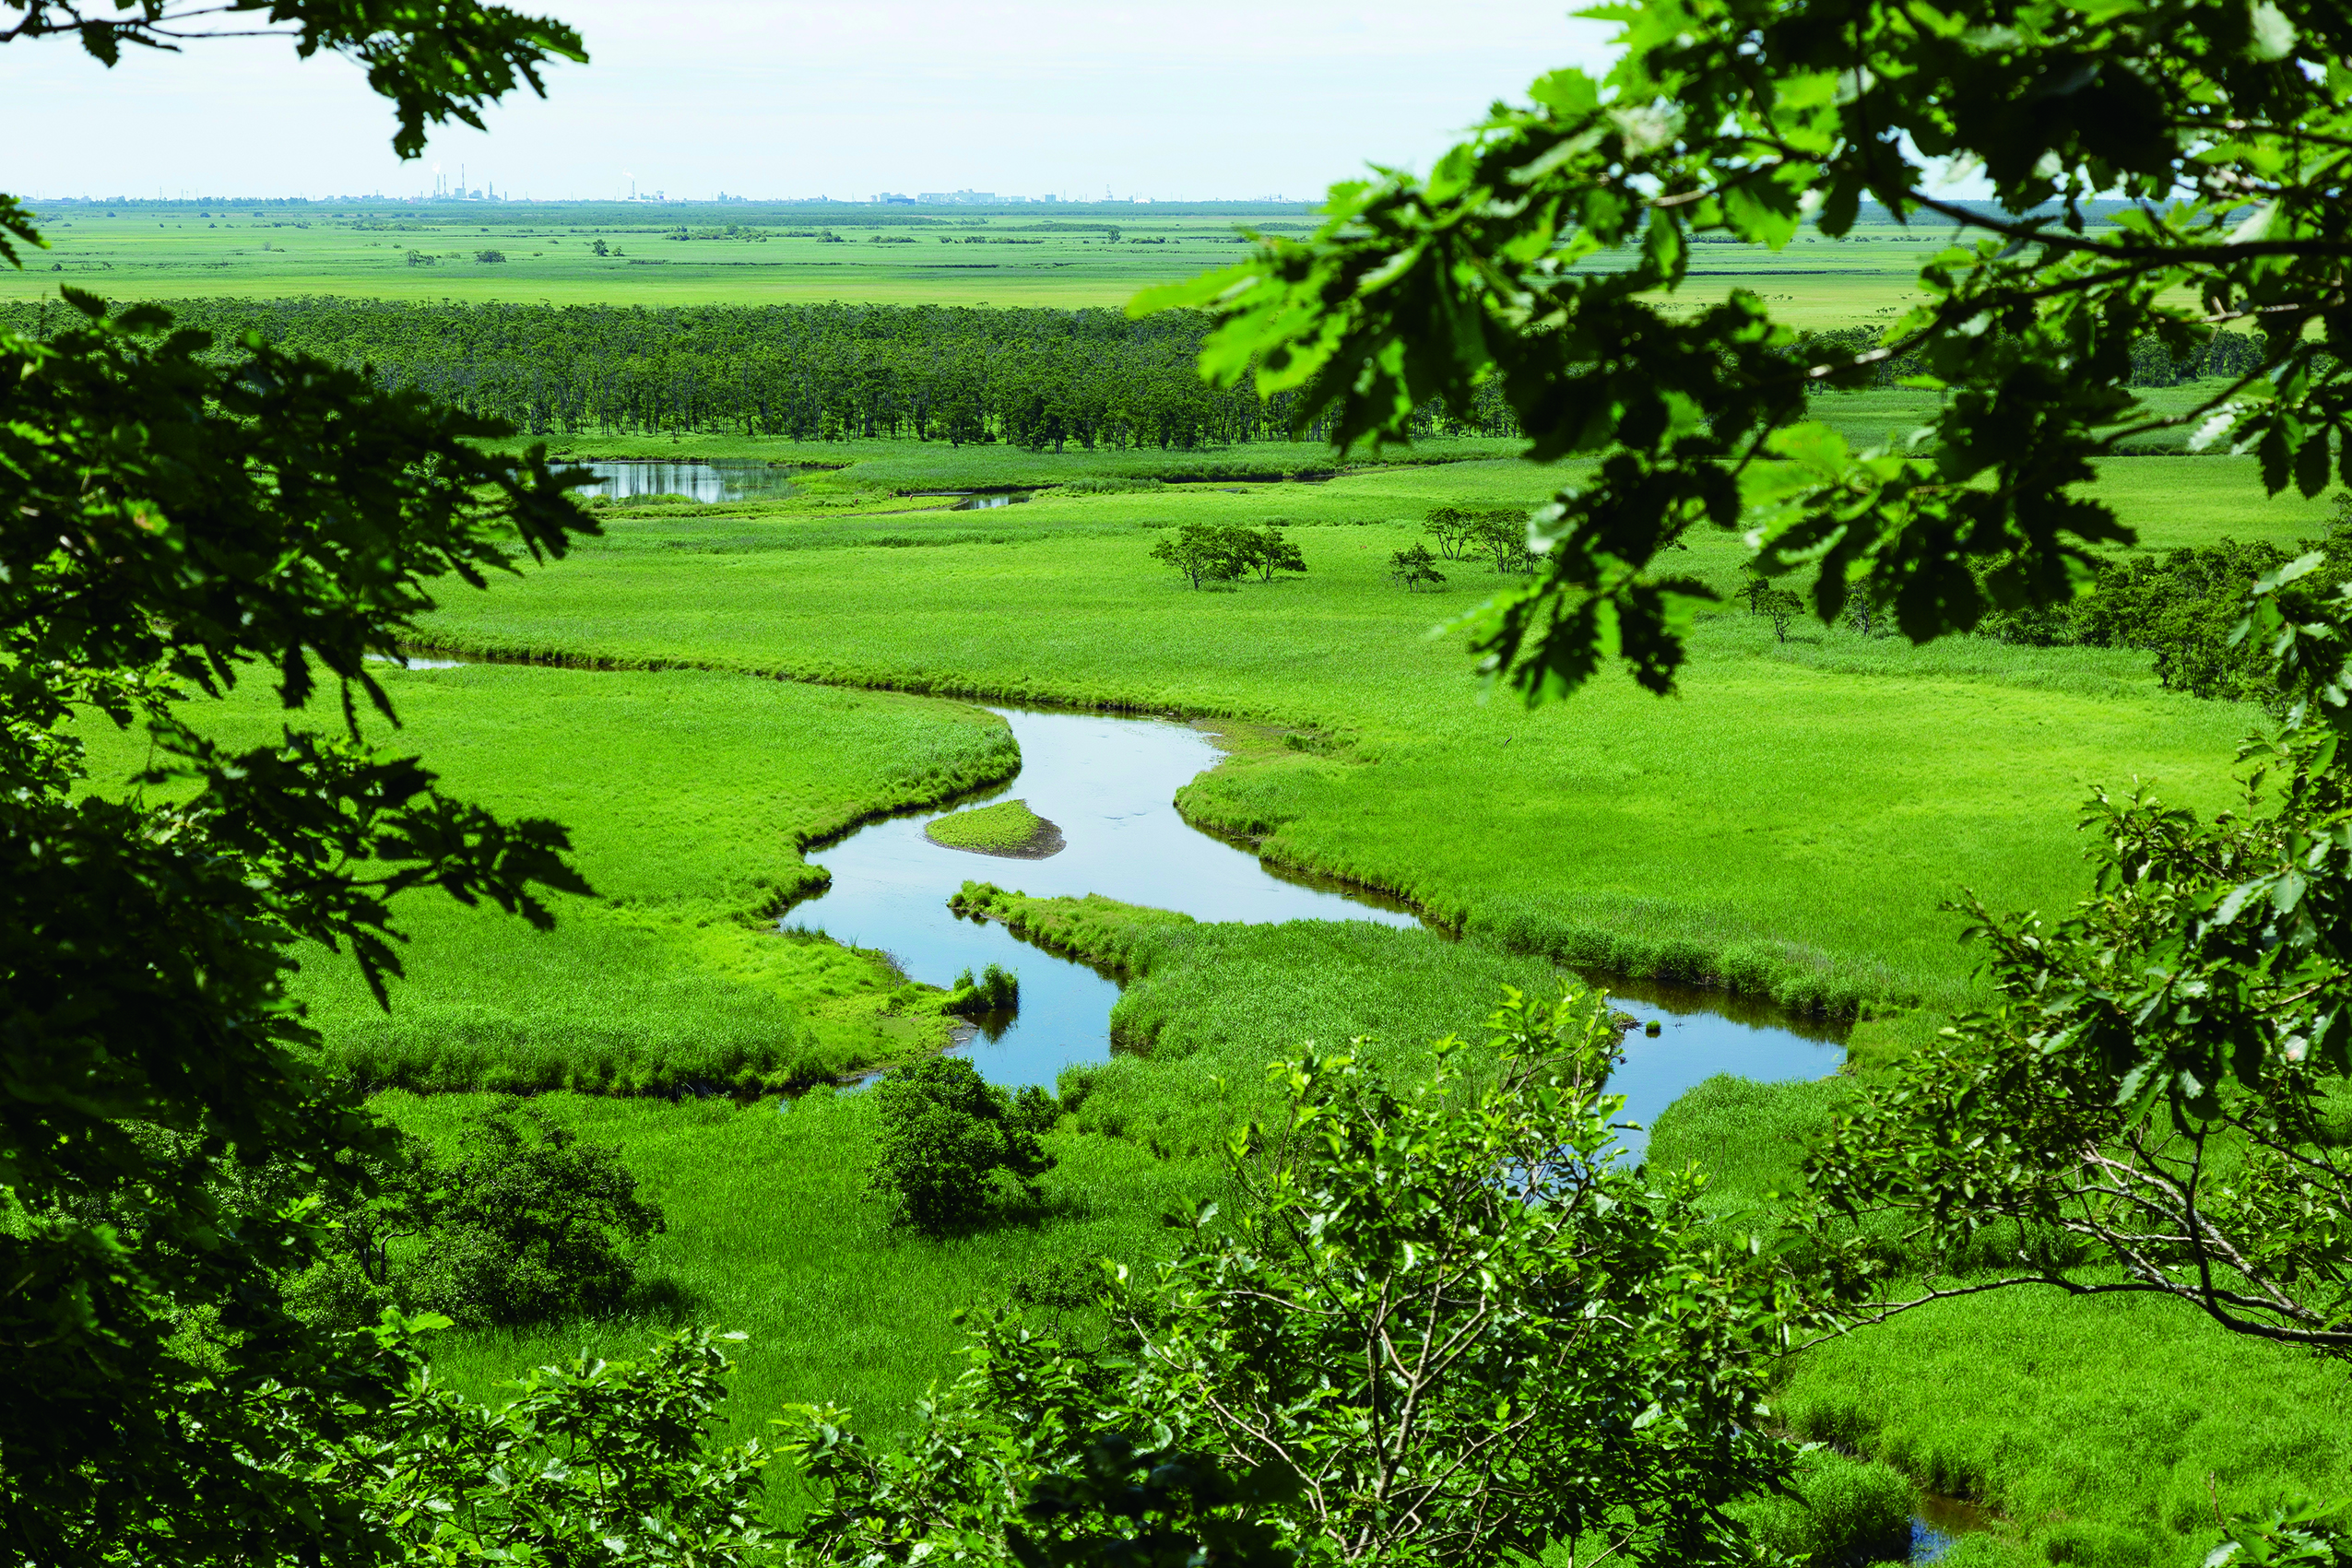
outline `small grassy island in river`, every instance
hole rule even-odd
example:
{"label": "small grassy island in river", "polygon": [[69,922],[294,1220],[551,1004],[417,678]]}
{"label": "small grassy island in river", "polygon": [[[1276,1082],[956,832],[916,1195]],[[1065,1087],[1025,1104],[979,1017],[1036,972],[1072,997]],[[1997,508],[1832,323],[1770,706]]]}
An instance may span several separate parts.
{"label": "small grassy island in river", "polygon": [[1007,857],[1043,859],[1059,852],[1065,845],[1059,827],[1034,813],[1023,800],[1017,799],[951,814],[935,820],[926,828],[926,835],[933,842],[951,848]]}

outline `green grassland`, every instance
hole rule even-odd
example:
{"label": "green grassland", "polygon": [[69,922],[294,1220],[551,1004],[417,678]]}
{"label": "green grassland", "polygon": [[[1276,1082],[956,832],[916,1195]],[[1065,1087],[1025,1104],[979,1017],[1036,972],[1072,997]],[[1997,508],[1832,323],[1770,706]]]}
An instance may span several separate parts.
{"label": "green grassland", "polygon": [[[1070,1133],[1049,1134],[1046,1144],[1059,1164],[1044,1178],[1045,1209],[1034,1224],[1004,1225],[973,1236],[935,1242],[888,1227],[888,1208],[863,1196],[875,1130],[871,1098],[821,1090],[782,1110],[773,1098],[744,1107],[721,1098],[676,1102],[550,1093],[535,1106],[594,1141],[617,1144],[645,1195],[663,1206],[668,1226],[639,1269],[639,1290],[613,1318],[524,1330],[446,1330],[432,1350],[436,1373],[459,1390],[482,1397],[517,1369],[589,1352],[625,1357],[672,1323],[708,1323],[748,1334],[730,1388],[731,1439],[767,1438],[767,1424],[789,1401],[834,1401],[853,1409],[861,1429],[886,1435],[904,1429],[915,1401],[933,1381],[951,1373],[963,1334],[954,1315],[1005,1304],[1021,1275],[1055,1258],[1147,1257],[1159,1240],[1159,1216],[1212,1190],[1214,1170],[1171,1165],[1128,1141]],[[396,1124],[430,1138],[448,1138],[483,1097],[391,1092],[371,1102]]]}
{"label": "green grassland", "polygon": [[[1006,1304],[1024,1274],[1057,1260],[1154,1256],[1162,1215],[1217,1197],[1224,1188],[1215,1134],[1263,1100],[1267,1067],[1309,1038],[1333,1048],[1368,1033],[1367,1058],[1397,1073],[1424,1066],[1426,1043],[1449,1032],[1474,1038],[1506,983],[1549,988],[1557,979],[1541,963],[1428,934],[1353,923],[1296,922],[1272,926],[1199,925],[1182,917],[1097,901],[1043,901],[1069,936],[1073,912],[1088,932],[1080,945],[1105,958],[1123,951],[1137,968],[1120,1013],[1153,1031],[1152,1048],[1065,1079],[1066,1115],[1046,1143],[1058,1163],[1046,1177],[1043,1212],[965,1237],[935,1242],[887,1227],[887,1206],[862,1197],[874,1129],[872,1100],[822,1087],[790,1102],[541,1095],[537,1106],[593,1140],[615,1143],[669,1222],[644,1262],[636,1295],[612,1319],[523,1331],[450,1331],[434,1352],[437,1371],[459,1388],[481,1396],[515,1368],[576,1353],[623,1354],[671,1322],[710,1323],[750,1333],[728,1405],[739,1436],[758,1436],[785,1402],[833,1400],[852,1408],[859,1429],[886,1435],[902,1430],[928,1383],[951,1372],[963,1334],[952,1315]],[[481,1097],[389,1091],[371,1102],[398,1125],[432,1138],[451,1138]]]}
{"label": "green grassland", "polygon": [[[1914,996],[1949,1006],[1968,995],[1970,963],[1940,902],[1971,886],[1998,906],[2062,906],[2084,887],[2073,819],[2089,784],[2145,779],[2187,804],[2218,805],[2247,713],[2158,691],[2138,655],[2105,649],[2033,650],[1959,638],[1925,648],[1808,624],[1779,644],[1765,621],[1732,611],[1701,621],[1681,697],[1661,702],[1615,678],[1533,714],[1507,701],[1481,701],[1459,635],[1428,631],[1481,602],[1497,580],[1477,562],[1450,563],[1443,594],[1406,595],[1386,578],[1388,560],[1436,504],[1540,500],[1557,477],[1519,463],[1487,462],[1359,472],[1323,484],[1181,485],[1132,493],[1047,495],[998,512],[895,518],[879,536],[870,524],[738,508],[715,517],[677,507],[614,516],[609,535],[564,566],[451,607],[428,630],[446,648],[621,666],[672,663],[911,690],[1246,718],[1298,732],[1290,743],[1250,749],[1185,793],[1184,808],[1201,822],[1259,837],[1271,858],[1395,891],[1470,931],[1599,970],[1735,980],[1802,1006]],[[2154,543],[2311,529],[2323,507],[2261,501],[2250,462],[2147,457],[2115,462],[2104,485]],[[1189,520],[1287,524],[1310,564],[1302,581],[1196,594],[1144,554],[1160,529]],[[1707,534],[1681,564],[1729,588],[1740,556],[1736,539]]]}
{"label": "green grassland", "polygon": [[[311,949],[298,988],[337,1065],[364,1084],[434,1089],[669,1091],[694,1084],[742,1087],[807,1083],[939,1048],[949,1035],[937,991],[908,984],[881,956],[772,929],[775,913],[824,883],[800,850],[880,812],[930,804],[1008,777],[1019,763],[1009,732],[994,715],[957,704],[691,672],[603,674],[477,666],[384,672],[405,726],[396,740],[424,756],[451,792],[511,816],[552,816],[567,825],[595,897],[556,897],[557,929],[537,934],[518,920],[420,890],[398,901],[398,917],[413,937],[389,1015],[374,1005],[348,958]],[[242,745],[272,736],[280,716],[260,681],[247,681],[228,701],[191,704],[199,725]],[[104,787],[144,764],[141,738],[104,728],[90,733],[94,783]]]}
{"label": "green grassland", "polygon": [[[1159,210],[1148,206],[922,211],[841,206],[750,213],[737,206],[602,204],[248,206],[146,203],[51,207],[39,218],[51,250],[0,278],[0,300],[39,299],[63,282],[123,300],[185,296],[342,296],[657,305],[805,301],[1123,307],[1140,289],[1189,278],[1239,258],[1243,229],[1299,232],[1313,226],[1306,210],[1250,204]],[[1687,304],[1742,287],[1759,293],[1799,326],[1841,326],[1892,317],[1910,300],[1920,265],[1948,242],[1948,230],[1866,223],[1842,242],[1803,238],[1779,253],[1742,245],[1702,246]]]}
{"label": "green grassland", "polygon": [[0,282],[0,299],[36,299],[64,281],[115,298],[316,295],[657,305],[806,301],[1121,307],[1141,288],[1181,280],[1236,258],[1240,226],[1268,219],[1258,206],[1162,217],[1148,206],[1119,207],[1103,218],[1036,211],[919,215],[846,208],[797,210],[758,218],[731,206],[585,205],[266,208],[142,204],[117,207],[57,207],[41,218],[51,250]]}
{"label": "green grassland", "polygon": [[[1804,1352],[1782,1378],[1775,1407],[1792,1434],[1885,1459],[1931,1490],[1983,1502],[1995,1518],[1997,1542],[2022,1543],[2025,1550],[1995,1555],[2103,1568],[2191,1568],[2221,1537],[2216,1511],[2252,1512],[2294,1494],[2339,1495],[2352,1487],[2352,1387],[2339,1364],[2226,1332],[2181,1304],[2129,1297],[2070,1298],[2047,1291],[2022,1289],[1941,1303]],[[1803,1138],[1820,1130],[1846,1090],[1840,1083],[1759,1085],[1719,1078],[1692,1091],[1658,1120],[1649,1157],[1663,1168],[1695,1161],[1711,1173],[1710,1207],[1731,1234],[1767,1230],[1777,1208],[1770,1195],[1791,1186]]]}
{"label": "green grassland", "polygon": [[1012,800],[944,816],[927,826],[926,834],[932,842],[950,847],[987,854],[1006,854],[1026,849],[1054,829],[1029,808],[1025,801]]}

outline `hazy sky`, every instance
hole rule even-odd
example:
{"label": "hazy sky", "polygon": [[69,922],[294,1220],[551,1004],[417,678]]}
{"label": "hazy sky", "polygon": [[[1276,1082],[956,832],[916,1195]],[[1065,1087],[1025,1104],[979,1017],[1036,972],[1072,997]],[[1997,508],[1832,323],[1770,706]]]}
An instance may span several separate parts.
{"label": "hazy sky", "polygon": [[491,113],[488,134],[444,129],[421,159],[404,165],[389,154],[390,113],[341,60],[298,61],[283,41],[223,41],[101,69],[67,39],[0,45],[0,188],[37,196],[410,194],[431,187],[433,165],[517,195],[585,198],[661,188],[671,195],[836,196],[970,188],[1009,195],[1184,198],[1311,197],[1371,161],[1422,166],[1496,96],[1515,96],[1533,76],[1564,64],[1599,65],[1605,29],[1566,18],[1572,0],[1194,0],[1104,5],[1066,0],[540,0],[583,32],[592,63],[553,69],[546,102],[524,97]]}

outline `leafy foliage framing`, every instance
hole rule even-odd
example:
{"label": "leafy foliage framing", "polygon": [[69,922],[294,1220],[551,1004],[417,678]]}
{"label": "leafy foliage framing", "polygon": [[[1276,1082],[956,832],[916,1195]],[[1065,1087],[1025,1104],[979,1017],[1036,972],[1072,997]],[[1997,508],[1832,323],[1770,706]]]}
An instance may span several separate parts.
{"label": "leafy foliage framing", "polygon": [[[2316,495],[2336,467],[2352,479],[2346,420],[2352,152],[2352,16],[2333,0],[2085,0],[2018,6],[1990,0],[1670,0],[1587,12],[1622,24],[1623,58],[1600,79],[1570,68],[1540,78],[1524,105],[1503,105],[1424,178],[1400,172],[1333,189],[1325,225],[1306,241],[1267,238],[1239,268],[1144,297],[1138,308],[1202,305],[1223,318],[1202,357],[1211,379],[1299,394],[1301,419],[1328,413],[1339,444],[1401,440],[1412,410],[1434,398],[1456,407],[1497,383],[1540,461],[1587,456],[1595,466],[1535,517],[1538,579],[1498,595],[1475,624],[1487,669],[1534,701],[1565,694],[1617,658],[1649,690],[1672,690],[1690,616],[1713,595],[1661,562],[1699,524],[1743,531],[1767,573],[1811,572],[1814,609],[1832,620],[1863,578],[1914,641],[1971,627],[1988,611],[2070,597],[2094,550],[2132,537],[2106,505],[2070,490],[2127,441],[2181,423],[2260,456],[2265,487]],[[1779,249],[1808,227],[1831,239],[1850,230],[1866,199],[1902,221],[1951,227],[1956,240],[1921,272],[1926,300],[1861,352],[1794,335],[1751,293],[1691,302],[1693,241],[1716,233]],[[1859,453],[1806,414],[1807,389],[1864,384],[1881,363],[1909,355],[1949,396],[1906,443]],[[2135,354],[2152,338],[2181,361],[2228,323],[2260,327],[2261,360],[2180,414],[2154,416],[2130,392]],[[1938,166],[1980,172],[1994,203],[1944,199]],[[2083,203],[2107,194],[2134,202],[2112,225],[2092,227]]]}

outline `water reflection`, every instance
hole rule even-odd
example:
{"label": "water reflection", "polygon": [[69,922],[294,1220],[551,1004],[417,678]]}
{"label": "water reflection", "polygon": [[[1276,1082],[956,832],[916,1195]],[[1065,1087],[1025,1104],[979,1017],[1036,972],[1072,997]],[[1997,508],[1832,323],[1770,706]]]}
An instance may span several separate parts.
{"label": "water reflection", "polygon": [[[1066,847],[1049,860],[1009,861],[947,849],[923,835],[937,809],[873,823],[808,857],[833,873],[829,891],[793,908],[786,920],[855,945],[886,950],[911,978],[943,986],[960,971],[996,962],[1020,973],[1022,1001],[1015,1016],[980,1031],[968,1047],[983,1074],[1000,1085],[1051,1084],[1065,1066],[1108,1059],[1108,1015],[1119,991],[1116,976],[1018,941],[999,924],[955,917],[945,902],[967,879],[989,880],[1039,896],[1099,895],[1216,921],[1262,923],[1303,918],[1364,920],[1411,927],[1418,918],[1397,901],[1332,883],[1271,871],[1250,849],[1195,831],[1173,808],[1176,791],[1219,759],[1201,733],[1169,721],[1000,709],[1022,751],[1022,772],[1006,786],[958,808],[1017,795],[1062,831]],[[1699,1006],[1694,998],[1629,985],[1620,1007],[1661,1027],[1658,1038],[1631,1033],[1613,1088],[1628,1097],[1628,1118],[1646,1124],[1687,1089],[1720,1071],[1767,1080],[1823,1076],[1838,1069],[1843,1049],[1833,1038],[1813,1039],[1771,1021],[1734,1020]],[[1627,1134],[1636,1159],[1646,1139]]]}
{"label": "water reflection", "polygon": [[798,469],[763,464],[712,462],[623,461],[590,461],[580,465],[595,473],[597,482],[575,492],[584,497],[604,496],[618,499],[675,495],[706,502],[768,499],[791,494]]}
{"label": "water reflection", "polygon": [[1844,1060],[1843,1036],[1826,1027],[1745,1008],[1746,1018],[1715,1008],[1738,999],[1723,995],[1629,981],[1605,980],[1616,1009],[1661,1026],[1655,1037],[1638,1027],[1625,1036],[1622,1063],[1612,1077],[1610,1089],[1626,1098],[1625,1117],[1644,1129],[1620,1134],[1627,1156],[1637,1161],[1646,1152],[1649,1126],[1676,1099],[1713,1076],[1724,1074],[1767,1082],[1817,1079],[1837,1073]]}

